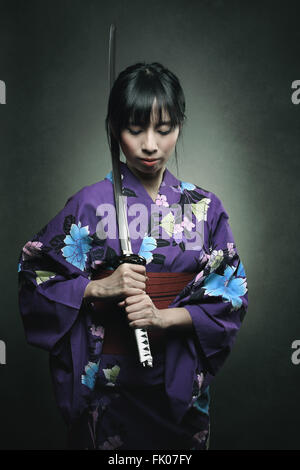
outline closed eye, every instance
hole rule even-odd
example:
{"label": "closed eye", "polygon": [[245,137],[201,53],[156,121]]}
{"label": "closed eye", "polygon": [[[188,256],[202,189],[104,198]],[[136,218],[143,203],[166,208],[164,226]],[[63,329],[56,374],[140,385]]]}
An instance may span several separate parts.
{"label": "closed eye", "polygon": [[162,135],[166,135],[170,133],[171,131],[171,129],[167,130],[169,131],[157,131]]}
{"label": "closed eye", "polygon": [[[131,133],[129,134],[136,135],[137,135],[141,133],[142,132],[141,130],[137,131],[135,131],[129,128],[126,129]],[[169,131],[156,131],[161,135],[166,135],[170,133],[171,131],[171,129],[167,130]]]}
{"label": "closed eye", "polygon": [[135,131],[129,128],[127,130],[133,135],[137,135],[141,133],[141,131]]}

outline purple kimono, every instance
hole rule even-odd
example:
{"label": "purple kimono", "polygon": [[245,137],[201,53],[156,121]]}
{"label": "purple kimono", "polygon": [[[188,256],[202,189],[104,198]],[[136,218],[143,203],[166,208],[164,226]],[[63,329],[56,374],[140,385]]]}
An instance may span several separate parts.
{"label": "purple kimono", "polygon": [[135,355],[111,355],[101,353],[105,329],[101,323],[101,315],[93,310],[93,303],[83,300],[84,291],[97,268],[114,269],[121,251],[114,209],[114,198],[111,172],[101,181],[83,188],[68,200],[65,206],[22,250],[19,266],[19,300],[21,313],[28,343],[49,351],[51,372],[57,404],[69,428],[69,448],[100,449],[207,449],[209,438],[209,385],[229,354],[248,306],[247,282],[243,265],[239,257],[228,221],[228,215],[218,196],[191,183],[180,181],[166,168],[155,203],[138,178],[121,161],[122,193],[126,197],[132,251],[145,257],[147,272],[188,272],[196,274],[170,304],[169,308],[184,307],[189,311],[194,327],[189,331],[178,328],[166,331],[167,341],[165,350],[153,356],[153,368],[143,368]]}

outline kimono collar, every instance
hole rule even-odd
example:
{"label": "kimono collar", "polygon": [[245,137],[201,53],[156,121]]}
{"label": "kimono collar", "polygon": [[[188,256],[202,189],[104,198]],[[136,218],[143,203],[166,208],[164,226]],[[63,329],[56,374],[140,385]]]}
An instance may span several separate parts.
{"label": "kimono collar", "polygon": [[[120,171],[122,176],[122,180],[123,194],[129,196],[136,197],[140,197],[149,203],[154,205],[154,202],[148,193],[146,189],[140,180],[130,169],[126,163],[120,161]],[[166,168],[165,168],[160,186],[158,190],[158,197],[164,195],[171,204],[176,203],[179,201],[181,194],[180,186],[181,182]]]}

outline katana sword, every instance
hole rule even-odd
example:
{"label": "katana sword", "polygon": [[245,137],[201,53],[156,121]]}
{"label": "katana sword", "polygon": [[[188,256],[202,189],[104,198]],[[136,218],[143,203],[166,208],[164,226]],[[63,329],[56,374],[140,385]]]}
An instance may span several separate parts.
{"label": "katana sword", "polygon": [[[121,249],[121,255],[118,260],[119,265],[125,263],[146,265],[146,259],[139,255],[133,253],[132,250],[129,230],[127,216],[127,198],[122,195],[122,187],[120,169],[120,160],[119,153],[115,146],[110,145],[112,164],[112,176],[114,192],[114,196]],[[143,328],[134,329],[140,361],[144,366],[153,367],[153,360],[151,353],[147,330]],[[110,24],[109,41],[109,89],[111,92],[115,78],[115,64],[116,34],[116,28],[114,24]]]}

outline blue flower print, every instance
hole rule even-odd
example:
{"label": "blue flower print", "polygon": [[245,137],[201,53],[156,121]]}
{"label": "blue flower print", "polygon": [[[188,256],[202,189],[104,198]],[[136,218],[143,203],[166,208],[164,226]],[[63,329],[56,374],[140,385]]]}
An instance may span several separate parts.
{"label": "blue flower print", "polygon": [[197,187],[193,184],[188,182],[185,182],[181,181],[180,186],[181,193],[183,193],[184,190],[193,190]]}
{"label": "blue flower print", "polygon": [[[113,185],[113,178],[112,171],[111,171],[105,176],[105,180],[106,179],[110,180]],[[125,175],[121,174],[121,180],[123,180],[124,176]]]}
{"label": "blue flower print", "polygon": [[88,363],[85,367],[85,374],[81,375],[81,383],[85,385],[92,390],[93,390],[95,383],[96,379],[96,375],[98,372],[99,368],[100,360],[96,363],[92,362],[88,362]]}
{"label": "blue flower print", "polygon": [[208,416],[209,412],[210,400],[210,395],[209,386],[207,386],[194,403],[193,406],[203,413],[207,414]]}
{"label": "blue flower print", "polygon": [[86,254],[91,248],[91,244],[92,240],[89,236],[89,231],[88,226],[81,227],[81,222],[79,222],[78,225],[74,224],[71,225],[70,234],[65,237],[64,242],[66,246],[62,250],[63,255],[67,260],[67,261],[77,267],[83,271],[85,269],[85,265],[87,258]]}
{"label": "blue flower print", "polygon": [[105,177],[105,179],[107,179],[111,181],[111,183],[113,183],[112,172],[111,170]]}
{"label": "blue flower print", "polygon": [[245,272],[244,267],[241,261],[239,261],[239,263],[237,271],[237,276],[244,277],[245,279],[246,275]]}
{"label": "blue flower print", "polygon": [[203,285],[206,294],[210,296],[222,296],[225,302],[231,302],[234,309],[236,310],[242,306],[242,301],[240,297],[244,295],[247,291],[247,285],[246,281],[244,267],[240,261],[240,265],[236,274],[243,277],[232,277],[233,273],[235,273],[235,267],[231,266],[227,266],[223,276],[215,273],[208,275]]}
{"label": "blue flower print", "polygon": [[153,256],[151,252],[152,251],[157,248],[157,242],[155,238],[147,236],[146,235],[143,239],[138,255],[143,256],[147,261],[147,265],[153,258]]}

